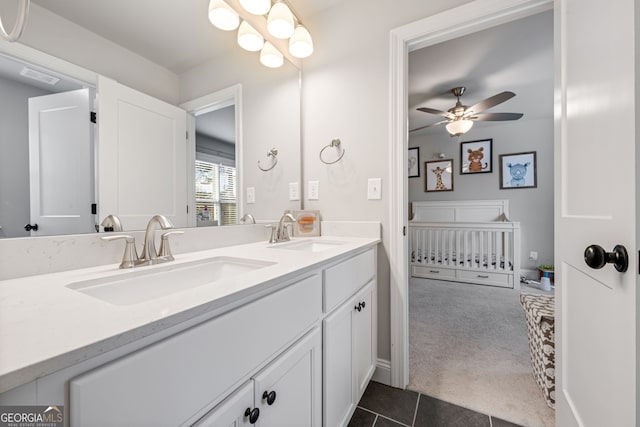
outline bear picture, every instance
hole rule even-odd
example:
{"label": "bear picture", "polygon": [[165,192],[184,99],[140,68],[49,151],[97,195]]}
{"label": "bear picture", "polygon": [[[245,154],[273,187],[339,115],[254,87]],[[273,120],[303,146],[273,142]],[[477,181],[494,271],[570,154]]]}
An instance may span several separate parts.
{"label": "bear picture", "polygon": [[524,152],[522,153],[504,154],[500,156],[500,189],[526,188],[537,188],[536,159],[536,152]]}
{"label": "bear picture", "polygon": [[470,141],[461,143],[461,174],[489,173],[492,172],[492,139],[485,139],[487,140]]}

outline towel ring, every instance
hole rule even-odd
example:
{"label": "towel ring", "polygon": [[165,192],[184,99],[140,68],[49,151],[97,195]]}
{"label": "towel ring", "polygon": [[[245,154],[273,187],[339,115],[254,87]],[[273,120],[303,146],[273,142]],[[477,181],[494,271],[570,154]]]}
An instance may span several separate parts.
{"label": "towel ring", "polygon": [[21,36],[25,28],[27,19],[29,12],[30,0],[20,0],[18,7],[18,12],[15,23],[13,29],[8,33],[3,24],[2,18],[0,16],[0,38],[10,42],[14,42],[18,40]]}
{"label": "towel ring", "polygon": [[264,172],[272,170],[277,164],[278,160],[277,159],[278,150],[275,148],[271,148],[267,154],[267,158],[269,157],[273,157],[271,166],[264,168],[260,166],[260,161],[258,161],[258,168]]}
{"label": "towel ring", "polygon": [[344,155],[346,150],[342,147],[342,152],[336,160],[328,162],[323,159],[323,152],[328,148],[334,147],[340,150],[341,144],[341,140],[337,138],[336,138],[332,140],[330,144],[324,147],[320,152],[319,157],[321,161],[322,162],[326,164],[332,164],[336,163],[341,160]]}

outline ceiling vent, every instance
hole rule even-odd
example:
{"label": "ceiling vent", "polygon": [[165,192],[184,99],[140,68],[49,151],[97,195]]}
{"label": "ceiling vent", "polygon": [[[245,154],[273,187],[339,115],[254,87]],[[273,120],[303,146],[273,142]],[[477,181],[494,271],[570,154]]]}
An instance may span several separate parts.
{"label": "ceiling vent", "polygon": [[61,79],[57,77],[53,76],[31,69],[27,67],[22,67],[24,68],[20,71],[20,75],[35,80],[48,84],[53,86],[58,83]]}

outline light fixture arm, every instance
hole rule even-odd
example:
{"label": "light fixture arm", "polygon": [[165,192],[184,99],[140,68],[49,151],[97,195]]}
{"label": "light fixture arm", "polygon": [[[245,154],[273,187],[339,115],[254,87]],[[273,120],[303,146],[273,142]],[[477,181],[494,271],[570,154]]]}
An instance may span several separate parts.
{"label": "light fixture arm", "polygon": [[8,41],[13,42],[17,41],[22,35],[25,28],[29,10],[30,0],[19,0],[18,12],[15,25],[11,31],[7,32],[0,16],[0,35],[3,39]]}

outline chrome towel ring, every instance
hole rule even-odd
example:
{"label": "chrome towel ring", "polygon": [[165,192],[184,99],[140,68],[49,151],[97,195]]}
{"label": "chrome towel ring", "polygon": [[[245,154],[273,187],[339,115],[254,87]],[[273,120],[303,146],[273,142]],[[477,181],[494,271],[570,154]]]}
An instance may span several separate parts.
{"label": "chrome towel ring", "polygon": [[[326,146],[320,151],[319,155],[320,161],[326,164],[332,164],[336,163],[341,160],[345,153],[345,149],[343,148],[341,149],[341,140],[337,138],[336,138],[332,140],[330,144]],[[332,161],[328,161],[324,160],[323,156],[323,152],[328,148],[332,148],[330,147],[334,147],[338,149],[338,152],[342,151],[341,152],[336,160]]]}
{"label": "chrome towel ring", "polygon": [[272,163],[269,167],[265,168],[264,168],[260,165],[260,161],[258,161],[258,168],[264,172],[272,170],[277,164],[278,160],[277,159],[278,150],[275,148],[271,148],[267,154],[267,158],[272,157]]}

